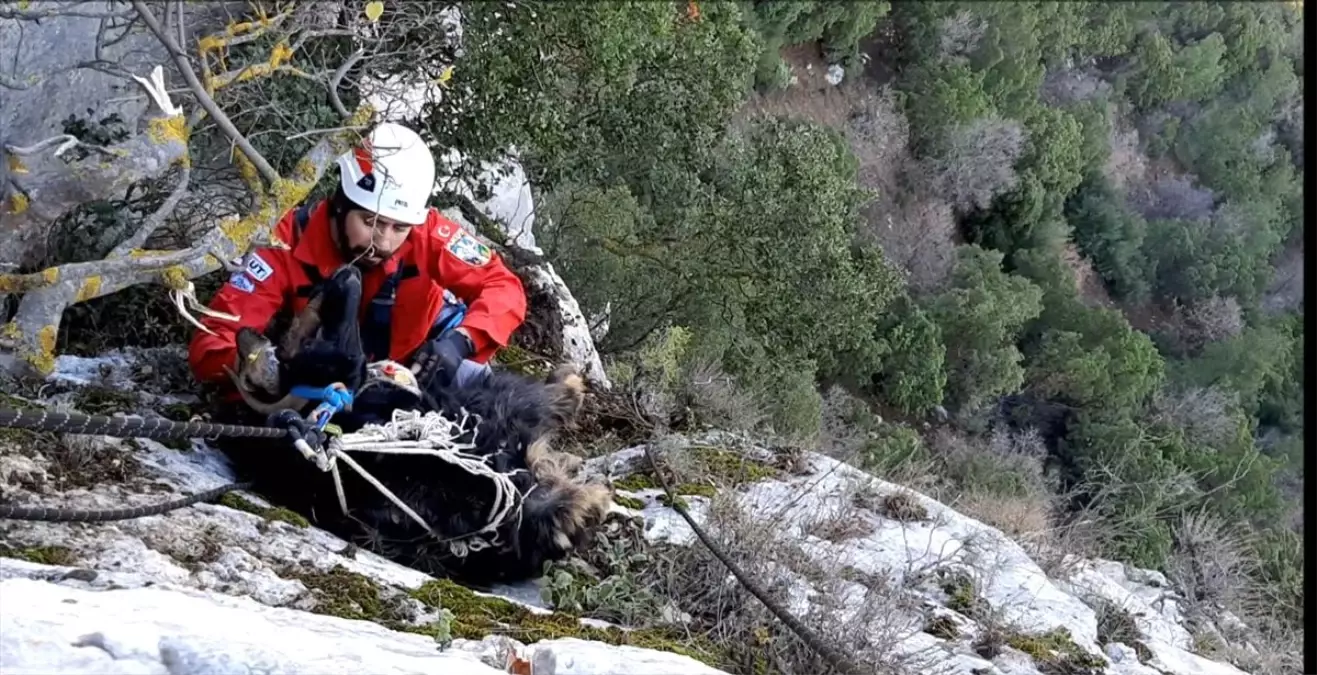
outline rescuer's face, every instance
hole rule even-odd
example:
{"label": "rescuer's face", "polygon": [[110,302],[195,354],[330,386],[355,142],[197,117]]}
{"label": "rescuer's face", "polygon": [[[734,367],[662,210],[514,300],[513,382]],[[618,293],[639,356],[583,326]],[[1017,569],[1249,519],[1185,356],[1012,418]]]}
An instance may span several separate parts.
{"label": "rescuer's face", "polygon": [[361,267],[372,267],[380,264],[395,254],[407,237],[413,226],[385,218],[368,211],[354,209],[347,213],[344,220],[347,249],[350,257]]}

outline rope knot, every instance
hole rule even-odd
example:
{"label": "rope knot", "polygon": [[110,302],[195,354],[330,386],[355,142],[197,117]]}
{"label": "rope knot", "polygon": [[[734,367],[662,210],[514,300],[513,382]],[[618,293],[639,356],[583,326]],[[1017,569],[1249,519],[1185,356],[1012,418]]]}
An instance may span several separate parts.
{"label": "rope knot", "polygon": [[438,538],[438,533],[410,507],[348,456],[349,452],[426,455],[453,465],[472,475],[488,479],[495,494],[485,524],[474,532],[439,540],[457,557],[465,557],[469,552],[499,545],[497,530],[514,517],[520,518],[523,498],[508,474],[499,473],[481,457],[464,451],[474,449],[474,442],[458,443],[456,439],[475,429],[472,419],[480,419],[463,410],[461,419],[453,421],[436,412],[423,413],[412,410],[394,410],[390,422],[383,424],[367,424],[359,430],[334,439],[327,445],[328,469],[333,477],[340,506],[345,515],[348,511],[336,460],[342,460],[409,517]]}

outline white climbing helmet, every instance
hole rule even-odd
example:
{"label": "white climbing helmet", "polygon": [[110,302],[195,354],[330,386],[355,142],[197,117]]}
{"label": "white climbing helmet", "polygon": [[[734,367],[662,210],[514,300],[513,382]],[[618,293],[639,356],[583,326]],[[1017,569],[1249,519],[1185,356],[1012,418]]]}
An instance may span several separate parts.
{"label": "white climbing helmet", "polygon": [[435,164],[430,150],[416,132],[396,123],[388,122],[379,125],[355,147],[338,158],[342,191],[352,202],[383,217],[412,225],[419,225],[425,222],[428,212],[428,200],[432,193],[435,179]]}

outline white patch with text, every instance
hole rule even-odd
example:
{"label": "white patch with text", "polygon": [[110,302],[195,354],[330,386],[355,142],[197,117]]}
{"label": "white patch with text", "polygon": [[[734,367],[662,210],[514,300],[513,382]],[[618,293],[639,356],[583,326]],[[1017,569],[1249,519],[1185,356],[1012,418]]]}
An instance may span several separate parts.
{"label": "white patch with text", "polygon": [[272,267],[254,251],[247,254],[244,267],[246,271],[254,280],[259,282],[264,281],[272,275],[273,271]]}

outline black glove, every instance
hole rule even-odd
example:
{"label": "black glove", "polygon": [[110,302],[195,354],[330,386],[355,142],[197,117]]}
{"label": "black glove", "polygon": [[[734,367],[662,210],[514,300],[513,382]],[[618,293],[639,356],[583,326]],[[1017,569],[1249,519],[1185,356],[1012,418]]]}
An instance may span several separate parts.
{"label": "black glove", "polygon": [[413,363],[418,385],[422,391],[431,392],[451,384],[461,363],[474,352],[474,347],[469,337],[454,329],[443,337],[427,342],[419,348],[414,358]]}
{"label": "black glove", "polygon": [[272,414],[267,419],[267,426],[282,429],[286,429],[292,432],[294,441],[300,438],[306,441],[314,451],[323,447],[327,440],[326,434],[307,421],[294,410],[285,409]]}

